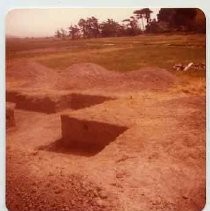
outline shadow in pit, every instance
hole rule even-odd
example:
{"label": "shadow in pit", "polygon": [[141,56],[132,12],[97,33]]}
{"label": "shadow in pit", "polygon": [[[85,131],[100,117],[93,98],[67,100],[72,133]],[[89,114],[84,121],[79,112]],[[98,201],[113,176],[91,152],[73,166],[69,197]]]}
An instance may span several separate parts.
{"label": "shadow in pit", "polygon": [[41,112],[49,114],[54,113],[61,111],[65,109],[70,109],[75,110],[84,108],[103,103],[106,101],[110,100],[114,100],[116,98],[110,97],[97,95],[79,94],[74,93],[62,95],[49,96],[40,94],[20,93],[17,91],[7,90],[6,93],[6,101],[15,103],[17,109],[20,109],[32,111]]}
{"label": "shadow in pit", "polygon": [[64,140],[61,138],[52,143],[48,145],[38,147],[38,150],[42,150],[52,152],[67,154],[71,154],[73,155],[89,157],[93,156],[97,154],[101,151],[102,151],[105,146],[91,146],[86,145],[86,146],[77,145],[67,146],[64,144]]}
{"label": "shadow in pit", "polygon": [[117,137],[128,129],[127,127],[116,125],[101,122],[93,121],[81,120],[63,115],[61,118],[62,120],[62,138],[46,146],[39,147],[39,150],[44,150],[56,152],[61,153],[71,154],[90,157],[95,155],[103,150],[107,145],[116,140]]}

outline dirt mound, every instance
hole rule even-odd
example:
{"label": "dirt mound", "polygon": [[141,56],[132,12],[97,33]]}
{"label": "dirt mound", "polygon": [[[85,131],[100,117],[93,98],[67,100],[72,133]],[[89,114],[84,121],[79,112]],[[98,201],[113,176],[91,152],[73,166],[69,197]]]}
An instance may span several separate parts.
{"label": "dirt mound", "polygon": [[57,87],[63,89],[74,89],[75,87],[78,89],[82,89],[97,88],[111,86],[116,79],[120,79],[120,74],[116,72],[110,71],[106,69],[99,65],[91,63],[82,63],[80,64],[75,64],[71,66],[64,70],[63,71],[60,76],[62,83],[57,84]]}
{"label": "dirt mound", "polygon": [[75,64],[63,70],[54,70],[46,67],[36,62],[32,61],[28,61],[24,62],[20,61],[17,61],[12,63],[8,64],[7,71],[7,82],[9,87],[18,87],[30,89],[37,88],[45,89],[66,90],[80,90],[95,89],[117,91],[135,90],[135,91],[148,89],[153,90],[159,90],[167,88],[172,85],[173,85],[176,80],[175,76],[169,72],[163,69],[157,68],[145,68],[138,70],[124,73],[112,71],[106,69],[99,65],[91,63],[85,63]]}
{"label": "dirt mound", "polygon": [[[110,71],[109,71],[101,66],[93,63],[83,63],[79,64],[75,64],[65,69],[66,72],[69,72],[69,74],[75,77],[80,77],[97,78],[95,79],[106,77],[109,75]],[[115,75],[117,76],[116,72]]]}
{"label": "dirt mound", "polygon": [[174,83],[175,83],[176,79],[175,75],[164,69],[158,68],[142,68],[142,69],[134,71],[129,72],[124,74],[125,75],[124,77],[130,82],[134,82],[134,85],[136,82],[136,85],[142,85],[141,89],[147,89],[160,88],[164,88],[168,87]]}
{"label": "dirt mound", "polygon": [[7,86],[12,86],[24,88],[31,88],[29,89],[36,88],[40,88],[40,86],[43,90],[45,88],[49,88],[53,87],[56,82],[57,78],[56,77],[56,72],[52,69],[46,67],[36,62],[28,60],[24,61],[20,60],[21,61],[17,61],[8,63],[6,71],[7,82]]}
{"label": "dirt mound", "polygon": [[176,81],[176,77],[172,74],[164,69],[156,68],[146,68],[125,73],[116,72],[108,70],[96,64],[88,63],[84,63],[80,64],[75,64],[64,70],[63,74],[65,75],[62,80],[63,80],[62,85],[63,89],[68,89],[76,87],[80,89],[92,88],[113,89],[111,90],[120,89],[126,90],[135,89],[163,89],[168,87],[172,85]]}

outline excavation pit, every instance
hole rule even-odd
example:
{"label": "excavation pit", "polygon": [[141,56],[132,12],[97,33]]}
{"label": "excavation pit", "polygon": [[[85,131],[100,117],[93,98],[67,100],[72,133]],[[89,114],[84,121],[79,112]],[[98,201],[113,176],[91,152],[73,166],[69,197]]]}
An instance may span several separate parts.
{"label": "excavation pit", "polygon": [[77,94],[73,93],[72,95],[71,93],[71,108],[75,110],[87,107],[91,107],[90,106],[102,103],[108,100],[113,100],[114,98],[102,96],[96,95],[91,95]]}
{"label": "excavation pit", "polygon": [[80,94],[75,93],[65,94],[49,94],[51,95],[44,94],[46,95],[42,94],[19,93],[15,91],[7,91],[6,95],[7,101],[16,103],[16,108],[19,109],[27,110],[46,113],[50,114],[51,113],[55,113],[61,111],[65,109],[70,109],[75,110],[87,107],[105,102],[105,101],[113,99],[109,97],[96,95]]}
{"label": "excavation pit", "polygon": [[85,151],[100,151],[107,145],[112,142],[121,134],[126,130],[128,129],[127,127],[111,124],[97,121],[83,120],[75,118],[70,117],[67,115],[61,115],[62,142],[65,147],[67,147],[75,149],[79,149]]}
{"label": "excavation pit", "polygon": [[6,103],[6,128],[10,128],[15,126],[16,125],[15,122],[15,113],[14,115],[15,104],[10,103]]}
{"label": "excavation pit", "polygon": [[6,91],[6,100],[7,102],[11,102],[16,103],[17,102],[17,98],[20,93],[17,91],[9,90],[11,91]]}

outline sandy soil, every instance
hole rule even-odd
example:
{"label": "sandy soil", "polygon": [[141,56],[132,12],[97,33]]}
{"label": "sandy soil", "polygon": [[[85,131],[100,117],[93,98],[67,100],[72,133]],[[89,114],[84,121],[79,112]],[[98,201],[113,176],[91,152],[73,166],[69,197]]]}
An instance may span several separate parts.
{"label": "sandy soil", "polygon": [[[165,70],[148,68],[123,74],[109,71],[95,64],[76,64],[63,71],[50,69],[29,60],[20,60],[7,64],[7,90],[27,93],[33,95],[34,93],[58,96],[62,91],[67,92],[77,91],[77,92],[109,96],[115,98],[99,104],[75,110],[70,108],[54,113],[48,114],[40,112],[15,109],[15,120],[16,126],[7,129],[7,185],[6,189],[7,201],[7,206],[11,211],[38,210],[61,210],[82,211],[86,210],[95,211],[99,210],[118,211],[143,211],[147,210],[170,211],[197,211],[203,209],[205,202],[205,93],[194,94],[183,92],[175,87],[180,86],[178,78]],[[127,129],[116,138],[99,150],[92,150],[85,148],[64,147],[62,143],[61,118],[63,114],[76,119],[100,122],[126,127]]]}

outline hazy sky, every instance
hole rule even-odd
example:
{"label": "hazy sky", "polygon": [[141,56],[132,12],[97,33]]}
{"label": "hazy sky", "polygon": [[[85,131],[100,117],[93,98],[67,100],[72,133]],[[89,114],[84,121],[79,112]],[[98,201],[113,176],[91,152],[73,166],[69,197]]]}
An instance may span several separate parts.
{"label": "hazy sky", "polygon": [[[77,24],[80,18],[85,18],[93,16],[97,18],[101,21],[108,19],[106,18],[111,18],[119,22],[126,18],[128,18],[132,15],[135,8],[120,8],[115,9],[105,8],[101,9],[97,8],[93,9],[94,8],[87,8],[85,9],[20,9],[12,10],[7,14],[6,21],[6,34],[15,36],[24,37],[30,37],[53,36],[56,30],[60,28],[65,28],[73,24]],[[159,9],[151,9],[155,12],[152,14],[152,18],[156,17],[156,15]]]}

